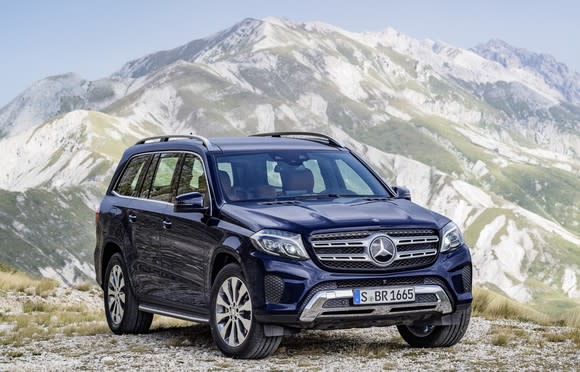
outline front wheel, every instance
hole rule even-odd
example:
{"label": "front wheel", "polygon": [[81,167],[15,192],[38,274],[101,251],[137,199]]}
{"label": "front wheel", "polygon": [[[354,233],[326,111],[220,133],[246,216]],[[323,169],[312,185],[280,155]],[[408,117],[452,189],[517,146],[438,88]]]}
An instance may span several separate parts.
{"label": "front wheel", "polygon": [[229,357],[243,359],[259,359],[271,355],[278,347],[283,337],[265,337],[263,325],[255,321],[250,292],[240,267],[236,264],[229,264],[219,272],[212,287],[211,298],[211,304],[210,325],[213,338],[217,346],[223,354]]}
{"label": "front wheel", "polygon": [[453,346],[460,341],[466,332],[468,327],[471,315],[471,306],[468,309],[460,310],[460,321],[456,324],[435,326],[427,324],[414,326],[407,326],[403,325],[397,326],[399,332],[401,336],[410,346],[424,348],[447,347]]}

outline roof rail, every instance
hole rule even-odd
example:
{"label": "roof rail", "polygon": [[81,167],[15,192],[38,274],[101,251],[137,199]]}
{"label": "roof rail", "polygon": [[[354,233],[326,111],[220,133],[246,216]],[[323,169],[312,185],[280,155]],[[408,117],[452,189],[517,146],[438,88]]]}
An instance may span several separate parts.
{"label": "roof rail", "polygon": [[135,145],[143,144],[155,141],[160,142],[167,142],[171,139],[192,139],[200,141],[205,147],[209,149],[212,143],[205,137],[196,135],[166,135],[164,136],[158,136],[145,138],[138,141]]}
{"label": "roof rail", "polygon": [[294,136],[299,136],[312,137],[310,138],[304,138],[308,140],[313,140],[319,142],[318,139],[326,140],[329,145],[337,147],[343,147],[343,145],[336,140],[329,136],[323,134],[311,132],[271,132],[267,133],[261,133],[250,135],[256,137],[271,137]]}

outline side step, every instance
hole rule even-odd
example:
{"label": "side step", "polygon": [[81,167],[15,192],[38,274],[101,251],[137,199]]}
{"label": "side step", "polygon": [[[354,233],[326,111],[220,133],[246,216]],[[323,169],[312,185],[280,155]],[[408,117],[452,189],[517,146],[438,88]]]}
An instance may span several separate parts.
{"label": "side step", "polygon": [[199,323],[209,323],[209,319],[188,313],[179,311],[171,310],[162,307],[151,305],[139,305],[139,310],[145,312],[166,316],[175,318],[194,322]]}

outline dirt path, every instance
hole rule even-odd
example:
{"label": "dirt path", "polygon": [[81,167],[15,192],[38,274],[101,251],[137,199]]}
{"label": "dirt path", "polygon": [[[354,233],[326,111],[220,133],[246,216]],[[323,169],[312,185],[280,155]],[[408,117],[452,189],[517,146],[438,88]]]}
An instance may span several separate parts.
{"label": "dirt path", "polygon": [[[243,361],[224,358],[214,346],[207,326],[197,325],[173,327],[159,323],[153,332],[145,335],[114,336],[98,321],[98,326],[91,328],[97,334],[85,336],[74,335],[75,324],[44,339],[35,339],[34,332],[23,342],[15,335],[29,328],[20,328],[8,314],[18,314],[20,300],[6,295],[0,298],[0,310],[10,308],[0,319],[1,333],[0,370],[68,370],[73,369],[106,370],[133,369],[157,371],[162,370],[258,370],[262,371],[299,370],[347,371],[366,370],[573,370],[580,368],[580,345],[572,339],[579,331],[560,327],[544,327],[535,324],[501,320],[492,321],[480,318],[473,318],[466,336],[461,343],[452,348],[427,350],[410,348],[402,341],[394,327],[333,331],[308,331],[285,339],[276,354],[266,360]],[[90,301],[91,295],[85,294],[82,302],[93,308],[99,301]],[[78,294],[68,293],[55,298],[76,300]],[[33,320],[42,324],[41,314],[31,313],[40,320]],[[58,315],[51,315],[45,322],[50,322]],[[50,303],[50,299],[36,300]]]}

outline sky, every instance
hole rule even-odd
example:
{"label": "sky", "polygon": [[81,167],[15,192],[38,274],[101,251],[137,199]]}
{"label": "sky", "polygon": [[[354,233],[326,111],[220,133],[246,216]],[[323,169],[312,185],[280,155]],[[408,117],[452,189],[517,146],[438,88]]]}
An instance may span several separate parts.
{"label": "sky", "polygon": [[384,0],[328,1],[324,0],[256,1],[197,1],[173,0],[159,1],[105,0],[97,1],[59,0],[49,1],[7,0],[0,4],[0,108],[6,104],[35,81],[51,75],[73,72],[91,80],[107,76],[118,70],[125,62],[155,51],[171,48],[224,29],[247,17],[259,18],[274,16],[301,21],[323,21],[354,32],[378,31],[391,27],[416,38],[440,40],[459,47],[469,48],[493,38],[498,38],[516,46],[552,55],[576,71],[580,71],[580,1],[563,1],[555,0],[538,2],[531,0],[441,1]]}

